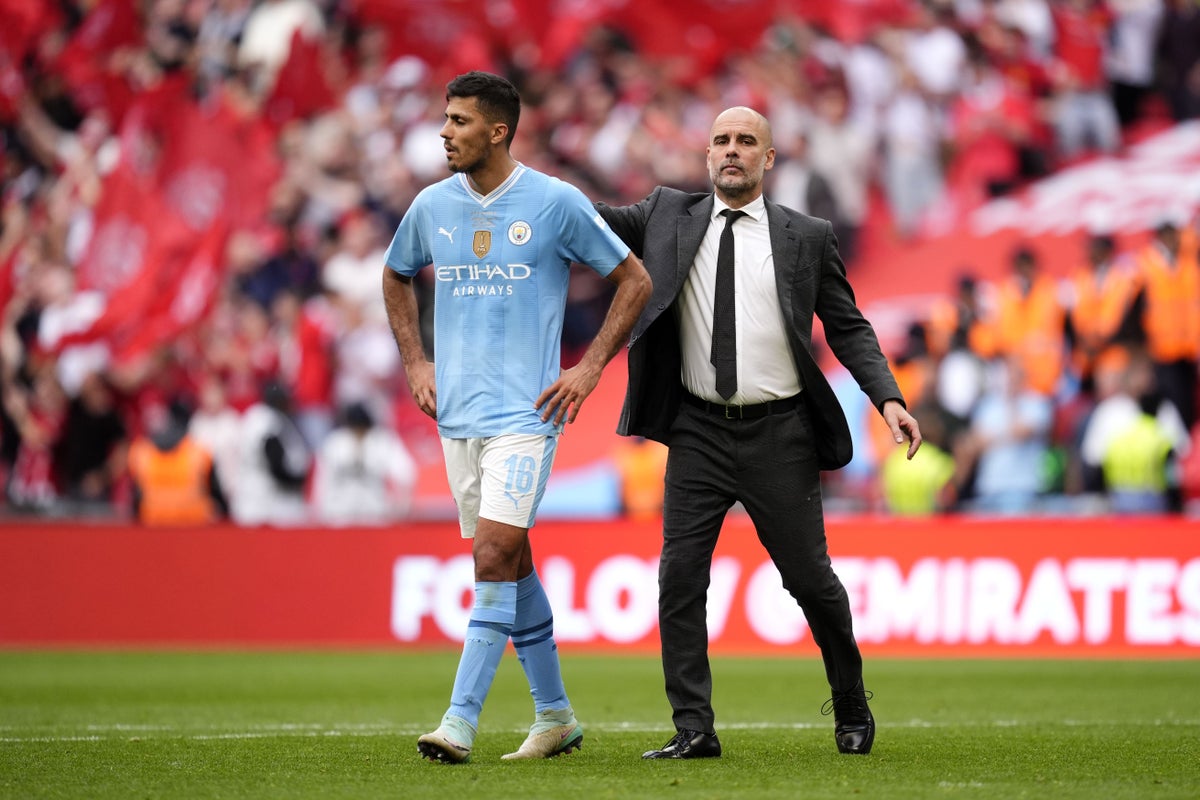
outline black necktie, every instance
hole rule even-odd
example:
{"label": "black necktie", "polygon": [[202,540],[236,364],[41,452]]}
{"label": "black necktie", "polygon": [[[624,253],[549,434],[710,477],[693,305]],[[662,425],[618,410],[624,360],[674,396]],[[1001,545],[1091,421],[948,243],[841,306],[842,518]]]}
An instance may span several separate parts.
{"label": "black necktie", "polygon": [[728,400],[737,390],[736,336],[734,286],[734,248],[733,223],[747,213],[739,210],[726,209],[719,213],[727,218],[720,239],[717,260],[714,300],[712,342],[710,359],[716,370],[715,388],[722,398]]}

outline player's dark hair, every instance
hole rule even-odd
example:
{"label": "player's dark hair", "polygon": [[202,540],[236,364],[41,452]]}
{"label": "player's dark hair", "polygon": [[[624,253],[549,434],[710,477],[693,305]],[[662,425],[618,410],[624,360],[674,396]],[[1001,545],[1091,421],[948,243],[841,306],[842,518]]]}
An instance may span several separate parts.
{"label": "player's dark hair", "polygon": [[458,76],[448,83],[446,91],[446,99],[457,98],[475,98],[480,111],[489,122],[500,122],[508,126],[506,145],[511,146],[520,116],[520,96],[514,85],[504,77],[481,71],[471,71]]}

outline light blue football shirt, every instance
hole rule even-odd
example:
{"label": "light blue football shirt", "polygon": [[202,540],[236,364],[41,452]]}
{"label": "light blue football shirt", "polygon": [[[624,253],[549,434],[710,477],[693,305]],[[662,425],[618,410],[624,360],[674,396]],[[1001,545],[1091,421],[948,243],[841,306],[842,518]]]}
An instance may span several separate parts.
{"label": "light blue football shirt", "polygon": [[435,271],[435,361],[439,433],[446,438],[475,438],[510,433],[557,434],[556,425],[542,421],[533,403],[560,374],[560,351],[570,264],[581,262],[605,277],[629,255],[629,248],[620,241],[577,187],[519,164],[506,180],[486,197],[471,189],[465,174],[455,174],[421,191],[403,218],[385,255],[388,267],[410,278],[431,263]]}

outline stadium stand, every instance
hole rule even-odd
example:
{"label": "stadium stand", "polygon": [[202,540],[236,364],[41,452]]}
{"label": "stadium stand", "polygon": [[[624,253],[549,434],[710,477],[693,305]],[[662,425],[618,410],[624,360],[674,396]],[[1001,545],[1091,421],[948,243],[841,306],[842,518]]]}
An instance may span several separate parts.
{"label": "stadium stand", "polygon": [[[824,184],[819,207],[835,224],[855,289],[899,368],[917,364],[909,401],[937,418],[940,449],[954,459],[955,472],[924,513],[976,509],[976,469],[993,443],[973,418],[977,403],[1002,398],[1012,379],[1005,365],[1053,362],[1033,389],[1051,409],[1051,422],[1039,427],[1038,484],[1015,510],[1026,514],[1093,513],[1109,509],[1104,482],[1087,481],[1079,446],[1093,409],[1105,399],[1095,366],[1153,360],[1156,380],[1144,393],[1165,393],[1186,425],[1160,484],[1169,508],[1197,513],[1197,344],[1200,339],[1200,270],[1195,186],[1177,177],[1200,170],[1200,8],[1183,0],[962,0],[744,1],[732,19],[718,2],[692,2],[684,15],[669,0],[565,5],[542,0],[423,2],[416,0],[0,0],[0,124],[3,194],[0,212],[0,462],[7,515],[131,517],[127,448],[158,409],[189,407],[207,427],[194,439],[228,450],[240,415],[260,402],[265,385],[283,385],[292,397],[295,423],[315,453],[343,410],[357,404],[401,438],[419,467],[409,512],[418,518],[450,514],[435,429],[411,401],[377,297],[382,247],[415,193],[445,173],[438,133],[446,80],[464,69],[487,68],[513,78],[526,100],[516,158],[579,185],[593,199],[631,203],[660,183],[703,190],[707,121],[729,105],[753,105],[772,119],[778,156],[774,190],[794,204],[817,203],[808,184]],[[597,393],[590,430],[575,435],[563,483],[587,501],[547,495],[547,507],[620,514],[615,386]],[[887,512],[876,415],[868,408],[852,420],[861,444],[855,463],[826,483],[831,509]],[[566,360],[588,342],[607,290],[580,273],[569,296]],[[1009,269],[1018,250],[1037,264],[1039,326],[1021,321],[1030,279]],[[979,294],[970,320],[951,310],[960,282]],[[236,472],[236,460],[214,451],[219,475]],[[1097,237],[1111,246],[1099,257],[1088,248]]]}

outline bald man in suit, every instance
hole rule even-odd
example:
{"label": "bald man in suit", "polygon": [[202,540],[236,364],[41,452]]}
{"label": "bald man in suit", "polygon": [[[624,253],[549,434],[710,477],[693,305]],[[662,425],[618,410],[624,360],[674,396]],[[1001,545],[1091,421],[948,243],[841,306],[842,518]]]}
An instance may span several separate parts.
{"label": "bald man in suit", "polygon": [[706,152],[713,193],[688,193],[660,186],[638,204],[622,207],[596,206],[605,220],[643,261],[654,282],[653,295],[631,333],[628,387],[618,432],[668,444],[659,582],[659,616],[664,678],[677,734],[662,748],[646,752],[643,758],[701,758],[721,755],[711,703],[711,675],[707,650],[706,599],[713,550],[728,509],[740,501],[754,523],[759,538],[803,612],[823,658],[832,694],[824,710],[835,715],[835,740],[841,753],[869,754],[875,733],[846,591],[831,567],[826,545],[819,472],[844,466],[851,458],[851,439],[844,413],[811,354],[813,314],[821,319],[829,346],[881,413],[899,447],[907,440],[910,460],[922,443],[918,423],[908,412],[872,327],[858,309],[829,223],[775,204],[762,195],[763,175],[776,158],[768,120],[753,109],[735,106],[715,119]]}

